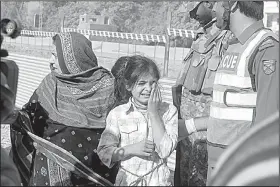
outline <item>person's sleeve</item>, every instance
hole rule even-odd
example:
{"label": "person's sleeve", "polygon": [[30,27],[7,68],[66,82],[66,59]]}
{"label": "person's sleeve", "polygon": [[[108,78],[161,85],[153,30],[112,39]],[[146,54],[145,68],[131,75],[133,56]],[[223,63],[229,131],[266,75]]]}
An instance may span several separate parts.
{"label": "person's sleeve", "polygon": [[119,144],[120,134],[119,128],[117,122],[116,116],[112,110],[107,117],[106,122],[106,127],[101,136],[99,144],[97,149],[97,153],[100,159],[103,163],[105,165],[110,168],[112,168],[115,163],[112,163],[112,157],[114,153],[114,151],[118,148]]}
{"label": "person's sleeve", "polygon": [[259,51],[255,59],[255,79],[257,94],[256,110],[255,123],[256,124],[276,112],[279,112],[279,42],[274,41],[272,45],[266,48]]}
{"label": "person's sleeve", "polygon": [[164,124],[165,128],[165,132],[162,138],[159,146],[156,146],[155,150],[158,154],[160,158],[165,158],[171,155],[171,154],[175,149],[177,145],[178,139],[178,112],[175,106],[173,105],[169,105],[169,107],[168,111],[164,114],[163,119]]}
{"label": "person's sleeve", "polygon": [[49,118],[47,113],[41,105],[41,104],[38,99],[38,95],[36,90],[35,90],[27,103],[23,106],[22,110],[28,114],[29,116],[33,132],[35,134],[41,137],[43,137],[46,125],[47,125],[46,120]]}
{"label": "person's sleeve", "polygon": [[1,186],[21,186],[21,181],[19,173],[15,165],[4,148],[1,147]]}

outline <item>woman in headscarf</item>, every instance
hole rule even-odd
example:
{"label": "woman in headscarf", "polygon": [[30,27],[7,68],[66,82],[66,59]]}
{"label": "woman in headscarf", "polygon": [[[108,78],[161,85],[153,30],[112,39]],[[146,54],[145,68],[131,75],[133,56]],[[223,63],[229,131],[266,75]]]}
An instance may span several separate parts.
{"label": "woman in headscarf", "polygon": [[[96,153],[96,149],[101,135],[105,127],[105,120],[108,113],[114,104],[114,77],[109,71],[102,67],[98,66],[97,59],[93,51],[91,42],[82,34],[70,32],[57,34],[53,38],[53,43],[56,49],[53,55],[53,62],[51,66],[52,72],[45,77],[28,102],[21,111],[16,123],[12,125],[12,149],[13,157],[21,174],[24,184],[30,186],[71,186],[88,185],[91,180],[91,185],[97,184],[110,185],[109,181],[114,182],[114,176],[110,172],[108,168],[101,163]],[[20,139],[16,132],[25,131]],[[17,146],[17,141],[21,141],[24,146]],[[30,126],[26,120],[26,115],[30,120]]]}

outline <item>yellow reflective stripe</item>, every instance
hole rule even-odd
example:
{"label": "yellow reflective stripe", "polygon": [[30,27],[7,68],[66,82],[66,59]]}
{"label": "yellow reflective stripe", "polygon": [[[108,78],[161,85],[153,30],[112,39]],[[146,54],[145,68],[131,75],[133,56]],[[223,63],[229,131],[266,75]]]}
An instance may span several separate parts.
{"label": "yellow reflective stripe", "polygon": [[219,103],[230,105],[247,106],[256,106],[257,93],[256,92],[250,93],[239,93],[227,92],[226,95],[226,103],[224,103],[225,92],[219,91],[214,90],[213,93],[213,101]]}
{"label": "yellow reflective stripe", "polygon": [[251,88],[252,86],[250,77],[241,77],[236,75],[223,73],[221,72],[217,72],[215,76],[215,79],[214,84],[220,85],[231,86],[239,88]]}
{"label": "yellow reflective stripe", "polygon": [[211,105],[210,110],[210,117],[218,119],[231,120],[237,120],[248,121],[252,121],[253,117],[253,108],[240,108],[228,107],[224,108]]}
{"label": "yellow reflective stripe", "polygon": [[239,61],[239,63],[237,69],[237,75],[240,76],[245,76],[246,69],[249,68],[246,65],[248,58],[247,58],[252,52],[257,45],[256,44],[260,42],[262,38],[267,32],[265,30],[261,30],[255,37],[254,39],[250,41],[248,45],[244,51],[241,55]]}
{"label": "yellow reflective stripe", "polygon": [[175,171],[176,161],[176,151],[175,149],[167,159],[167,165],[170,170]]}

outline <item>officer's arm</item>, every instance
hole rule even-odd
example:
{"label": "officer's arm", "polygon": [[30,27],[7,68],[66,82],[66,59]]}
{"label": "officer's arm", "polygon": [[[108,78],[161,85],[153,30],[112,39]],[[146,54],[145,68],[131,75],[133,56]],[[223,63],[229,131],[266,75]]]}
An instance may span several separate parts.
{"label": "officer's arm", "polygon": [[199,131],[203,131],[207,130],[207,122],[209,118],[210,117],[200,117],[196,118],[192,118],[188,120],[179,119],[178,122],[178,141],[184,139],[193,133]]}
{"label": "officer's arm", "polygon": [[279,112],[279,42],[273,41],[272,45],[265,46],[261,46],[257,55],[255,59],[255,78],[257,94],[256,110],[255,123],[256,124],[271,115],[272,113]]}

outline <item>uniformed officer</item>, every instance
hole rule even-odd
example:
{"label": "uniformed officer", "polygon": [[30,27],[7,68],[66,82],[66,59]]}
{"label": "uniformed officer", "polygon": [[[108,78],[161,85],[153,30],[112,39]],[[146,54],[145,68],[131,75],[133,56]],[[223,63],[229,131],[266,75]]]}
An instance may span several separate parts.
{"label": "uniformed officer", "polygon": [[[226,42],[231,34],[229,31],[222,31],[215,26],[212,14],[212,9],[215,2],[202,1],[204,2],[197,2],[194,7],[190,12],[190,17],[197,20],[200,24],[200,28],[197,32],[197,39],[194,41],[188,54],[185,58],[183,64],[183,68],[177,79],[176,84],[173,88],[173,100],[179,111],[184,121],[194,117],[209,116],[209,109],[212,98],[213,84],[216,71],[220,61],[221,56],[227,47]],[[206,131],[195,133],[188,137],[188,135],[195,131],[189,130],[187,133],[185,129],[185,133],[182,140],[177,147],[175,178],[175,185],[192,185],[205,186],[207,171],[207,158],[206,135]],[[186,129],[186,128],[184,123],[180,123],[183,127],[180,128]]]}
{"label": "uniformed officer", "polygon": [[231,43],[223,57],[216,73],[213,89],[213,98],[210,109],[210,116],[206,122],[200,118],[192,119],[185,121],[187,127],[199,130],[204,130],[207,128],[208,169],[208,179],[210,178],[216,163],[218,159],[227,147],[236,141],[241,137],[255,124],[266,118],[271,114],[275,112],[279,112],[279,43],[278,36],[274,34],[271,30],[265,29],[262,21],[264,5],[263,1],[229,1],[225,2],[216,2],[214,10],[216,14],[217,21],[216,26],[223,29],[230,29],[237,39]]}
{"label": "uniformed officer", "polygon": [[262,122],[255,125],[245,134],[230,146],[219,158],[208,186],[279,186],[279,116],[279,112],[275,112],[269,117],[263,120]]}

